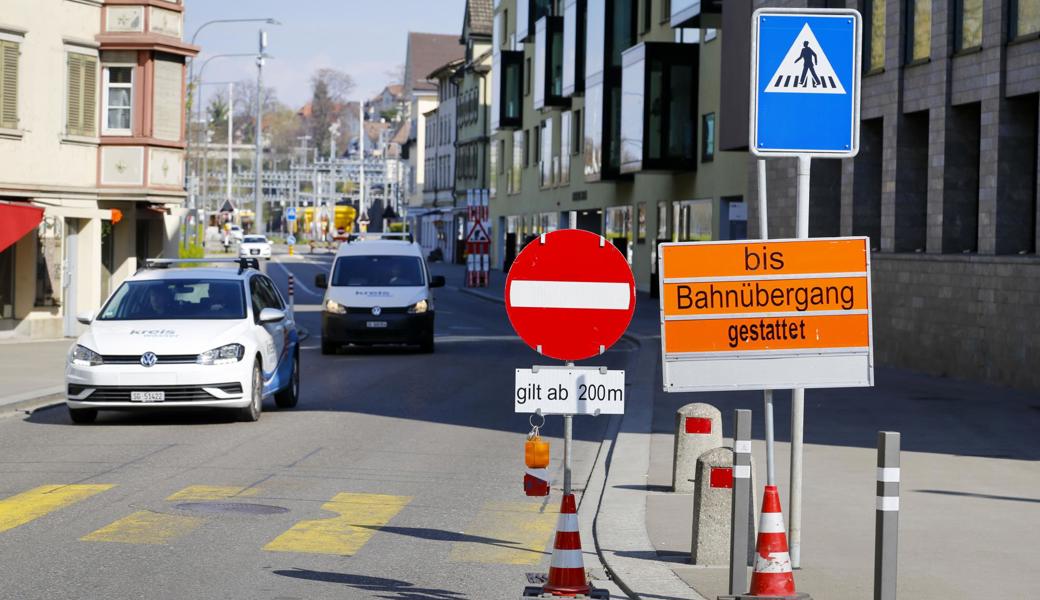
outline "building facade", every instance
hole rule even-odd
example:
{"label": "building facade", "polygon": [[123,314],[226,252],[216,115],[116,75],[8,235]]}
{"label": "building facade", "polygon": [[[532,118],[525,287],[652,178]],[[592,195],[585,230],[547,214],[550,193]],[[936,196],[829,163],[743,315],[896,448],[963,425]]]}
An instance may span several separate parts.
{"label": "building facade", "polygon": [[745,152],[719,152],[716,135],[720,120],[720,71],[723,33],[701,16],[701,3],[685,11],[684,2],[657,0],[496,0],[494,9],[491,126],[494,131],[490,150],[494,264],[506,269],[527,240],[556,228],[577,227],[605,235],[630,260],[639,290],[655,290],[656,242],[740,238],[746,237],[747,160]]}
{"label": "building facade", "polygon": [[427,252],[439,247],[448,261],[453,260],[455,251],[453,226],[455,209],[454,205],[456,121],[458,86],[454,76],[462,61],[456,60],[440,67],[428,76],[428,80],[436,82],[438,105],[425,114],[426,135],[425,161],[424,165],[425,177],[423,197],[423,207],[428,213],[418,237],[420,243]]}
{"label": "building facade", "polygon": [[[808,5],[859,9],[864,21],[861,142],[859,154],[852,160],[813,160],[811,176],[810,236],[863,235],[871,239],[876,357],[880,363],[1040,390],[1040,340],[1035,312],[1040,303],[1040,208],[1037,201],[1040,146],[1040,0],[964,0],[936,1],[832,0]],[[779,159],[768,161],[769,234],[774,237],[791,237],[795,231],[795,161]],[[734,79],[746,81],[748,40],[731,36]],[[747,129],[725,130],[721,132],[722,141],[738,148],[747,147]],[[759,6],[807,6],[805,1],[749,2],[737,23]],[[724,101],[736,111],[746,106],[746,84]],[[758,193],[749,182],[751,212],[757,212]],[[752,219],[751,237],[758,235],[757,219]]]}
{"label": "building facade", "polygon": [[199,51],[182,41],[184,8],[180,0],[8,0],[0,16],[0,172],[0,219],[22,224],[12,239],[0,239],[0,336],[53,337],[76,335],[80,328],[75,315],[96,310],[109,293],[147,257],[176,255],[180,215],[184,201],[185,91],[185,60]]}

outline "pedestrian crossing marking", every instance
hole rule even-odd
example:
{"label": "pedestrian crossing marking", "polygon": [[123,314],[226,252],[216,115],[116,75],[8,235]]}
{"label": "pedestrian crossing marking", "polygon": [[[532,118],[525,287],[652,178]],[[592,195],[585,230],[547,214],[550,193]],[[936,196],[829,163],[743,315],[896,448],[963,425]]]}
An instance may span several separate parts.
{"label": "pedestrian crossing marking", "polygon": [[541,503],[514,501],[487,502],[474,519],[468,524],[464,533],[477,539],[473,541],[463,541],[454,543],[449,560],[460,562],[526,565],[538,565],[550,553],[546,550],[554,536],[558,512],[558,508],[547,508]]}
{"label": "pedestrian crossing marking", "polygon": [[172,502],[177,501],[181,502],[192,501],[214,501],[227,500],[231,498],[237,498],[256,497],[260,492],[259,488],[232,486],[191,485],[169,496],[165,499]]}
{"label": "pedestrian crossing marking", "polygon": [[264,549],[268,551],[325,554],[351,556],[357,553],[379,529],[384,526],[411,501],[413,497],[360,493],[339,493],[320,507],[324,510],[337,513],[337,517],[301,521],[266,545]]}
{"label": "pedestrian crossing marking", "polygon": [[839,78],[810,27],[806,23],[767,84],[765,92],[811,94],[847,94]]}
{"label": "pedestrian crossing marking", "polygon": [[83,541],[94,542],[114,542],[118,543],[163,545],[191,532],[203,524],[204,518],[182,516],[146,511],[137,511],[79,539]]}
{"label": "pedestrian crossing marking", "polygon": [[44,485],[10,497],[0,500],[0,533],[23,525],[43,516],[91,497],[114,487],[108,484],[76,484],[74,485]]}

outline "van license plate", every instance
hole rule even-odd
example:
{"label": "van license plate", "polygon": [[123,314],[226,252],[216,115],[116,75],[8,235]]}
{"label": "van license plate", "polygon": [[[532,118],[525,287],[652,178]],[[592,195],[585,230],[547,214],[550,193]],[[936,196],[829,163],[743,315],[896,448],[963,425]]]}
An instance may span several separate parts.
{"label": "van license plate", "polygon": [[162,391],[149,391],[145,392],[139,391],[132,391],[129,399],[133,402],[163,402],[165,399],[165,393]]}
{"label": "van license plate", "polygon": [[388,326],[388,322],[384,321],[367,321],[367,328],[385,328]]}

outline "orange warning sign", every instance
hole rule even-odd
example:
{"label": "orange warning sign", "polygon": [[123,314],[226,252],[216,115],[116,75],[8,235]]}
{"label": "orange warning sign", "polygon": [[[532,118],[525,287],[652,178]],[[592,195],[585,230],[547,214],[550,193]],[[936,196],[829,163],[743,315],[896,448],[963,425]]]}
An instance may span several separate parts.
{"label": "orange warning sign", "polygon": [[[867,237],[663,244],[660,251],[662,336],[665,361],[665,387],[671,391],[703,389],[749,389],[751,379],[759,389],[773,383],[807,380],[806,385],[865,385],[872,381],[872,353],[869,249]],[[738,368],[733,361],[743,360]]]}

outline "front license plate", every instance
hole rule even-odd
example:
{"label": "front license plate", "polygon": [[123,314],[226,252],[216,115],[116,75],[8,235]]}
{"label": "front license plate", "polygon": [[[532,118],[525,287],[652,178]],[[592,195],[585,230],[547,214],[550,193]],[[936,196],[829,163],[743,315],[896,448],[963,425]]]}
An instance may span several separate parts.
{"label": "front license plate", "polygon": [[385,328],[388,326],[388,322],[384,321],[367,321],[367,328]]}
{"label": "front license plate", "polygon": [[132,391],[129,399],[133,402],[163,402],[165,399],[165,393],[162,391],[149,391],[145,392],[141,391]]}

